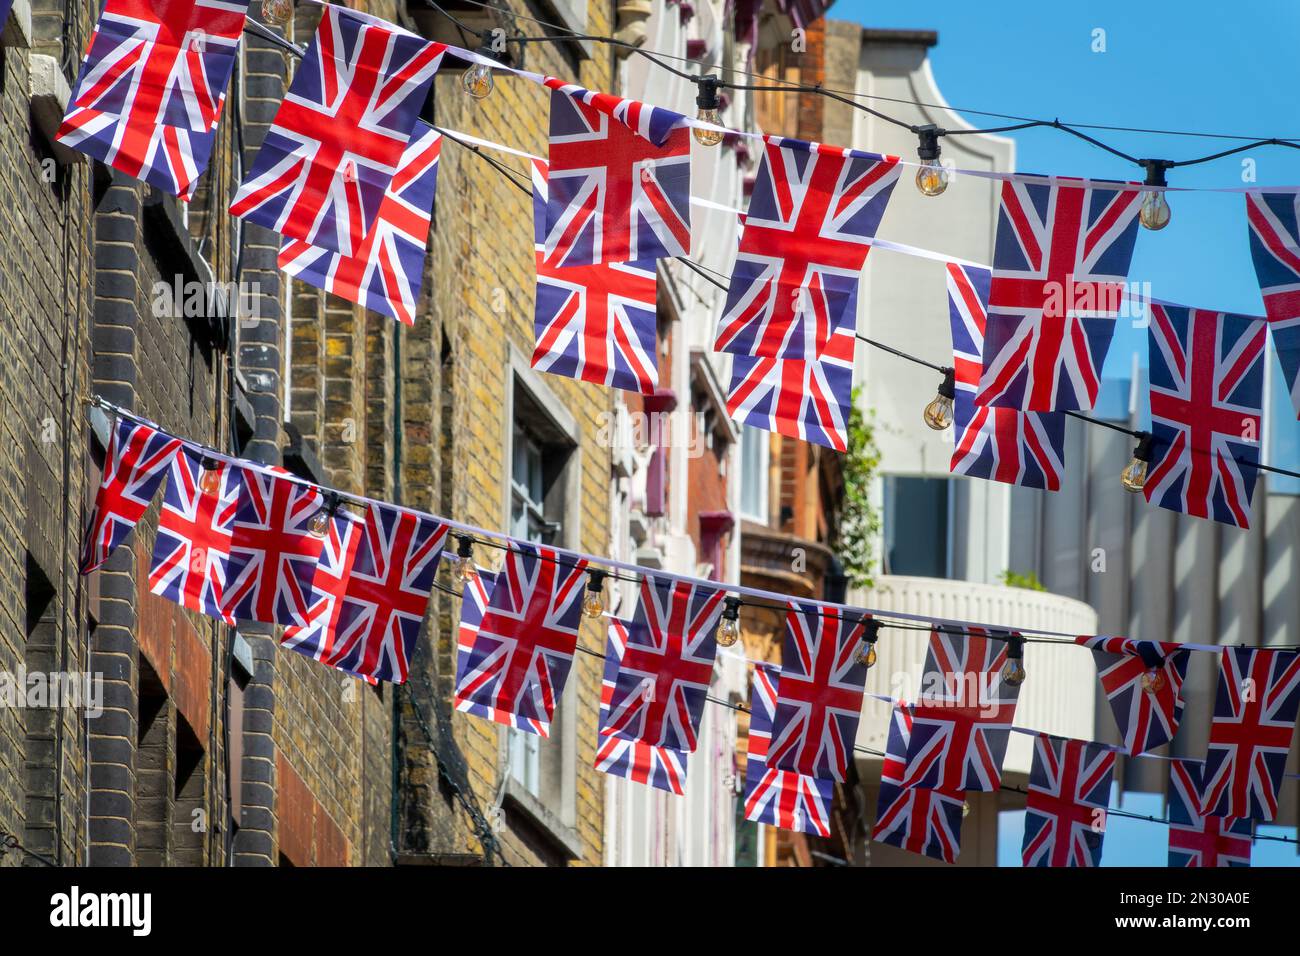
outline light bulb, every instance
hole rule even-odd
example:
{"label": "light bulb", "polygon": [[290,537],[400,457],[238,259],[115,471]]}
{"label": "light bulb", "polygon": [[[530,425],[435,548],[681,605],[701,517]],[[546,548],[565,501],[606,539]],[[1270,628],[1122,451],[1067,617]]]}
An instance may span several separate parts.
{"label": "light bulb", "polygon": [[1134,449],[1133,456],[1122,472],[1120,478],[1122,486],[1127,490],[1135,493],[1143,490],[1147,479],[1148,468],[1152,455],[1153,440],[1149,433],[1137,432],[1138,444]]}
{"label": "light bulb", "polygon": [[970,810],[970,805],[968,801],[963,801],[962,808],[962,815],[963,819],[969,816]]}
{"label": "light bulb", "polygon": [[915,181],[918,189],[924,196],[933,197],[942,194],[946,189],[951,179],[947,169],[936,159],[924,161],[918,169]]}
{"label": "light bulb", "polygon": [[859,662],[869,669],[877,663],[877,654],[874,643],[866,643],[860,651],[858,657]]}
{"label": "light bulb", "polygon": [[1158,668],[1151,668],[1142,675],[1141,682],[1143,689],[1150,693],[1155,694],[1159,692],[1164,686],[1165,682],[1165,677],[1162,669]]}
{"label": "light bulb", "polygon": [[733,646],[739,638],[739,627],[737,619],[729,617],[724,615],[718,626],[716,634],[716,641],[719,646],[728,647]]}
{"label": "light bulb", "polygon": [[1019,687],[1025,680],[1027,675],[1022,662],[1019,658],[1009,658],[1001,672],[1001,677],[1003,682],[1012,687]]}
{"label": "light bulb", "polygon": [[951,368],[945,368],[943,380],[938,388],[936,396],[924,409],[923,416],[926,425],[935,431],[941,431],[952,425],[954,417],[955,379],[955,371]]}
{"label": "light bulb", "polygon": [[494,84],[491,69],[488,65],[475,62],[462,75],[462,87],[467,94],[476,99],[483,99],[491,94]]}
{"label": "light bulb", "polygon": [[201,492],[206,495],[214,495],[218,493],[221,483],[221,469],[218,462],[211,460],[205,460],[202,464],[199,486]]}
{"label": "light bulb", "polygon": [[308,522],[307,527],[308,532],[315,537],[322,538],[326,536],[329,526],[331,516],[326,508],[322,507],[312,515]]}
{"label": "light bulb", "polygon": [[452,569],[453,576],[463,582],[469,582],[475,576],[476,570],[472,555],[459,555],[453,560]]}
{"label": "light bulb", "polygon": [[287,24],[292,19],[294,12],[294,5],[293,0],[263,0],[261,8],[262,18],[266,23],[277,25]]}
{"label": "light bulb", "polygon": [[[709,130],[693,127],[692,134],[697,143],[703,146],[715,146],[723,141],[725,134],[720,130]],[[722,125],[717,109],[700,109],[697,113],[697,120],[717,126]]]}
{"label": "light bulb", "polygon": [[947,428],[952,424],[954,415],[953,399],[939,393],[925,408],[923,415],[926,425],[933,430],[941,431]]}
{"label": "light bulb", "polygon": [[594,619],[598,618],[603,614],[604,608],[600,592],[598,591],[587,590],[584,597],[582,610],[584,615],[588,618]]}
{"label": "light bulb", "polygon": [[1163,191],[1149,191],[1145,196],[1141,204],[1139,212],[1139,220],[1142,226],[1150,230],[1157,231],[1166,227],[1171,219],[1171,210]]}
{"label": "light bulb", "polygon": [[1148,463],[1134,456],[1123,470],[1120,477],[1122,487],[1131,492],[1141,492],[1144,488],[1147,477]]}
{"label": "light bulb", "polygon": [[470,582],[476,574],[472,550],[472,538],[467,535],[456,535],[457,545],[457,552],[451,563],[451,572],[453,579],[466,583]]}
{"label": "light bulb", "polygon": [[[700,77],[697,83],[697,120],[717,126],[721,125],[719,110],[721,105],[718,95],[718,77],[709,75]],[[725,134],[718,130],[704,130],[692,127],[692,135],[701,146],[715,146],[723,141]]]}

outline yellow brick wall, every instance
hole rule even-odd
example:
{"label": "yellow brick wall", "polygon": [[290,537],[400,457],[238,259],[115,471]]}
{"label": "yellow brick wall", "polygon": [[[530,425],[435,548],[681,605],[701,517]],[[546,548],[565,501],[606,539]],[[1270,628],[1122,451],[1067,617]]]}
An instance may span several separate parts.
{"label": "yellow brick wall", "polygon": [[[425,352],[409,351],[404,422],[404,500],[448,512],[457,519],[489,529],[504,529],[507,513],[508,396],[512,387],[511,348],[525,359],[532,354],[533,263],[531,198],[463,147],[444,139],[428,290],[431,299],[414,332],[426,342]],[[545,156],[549,93],[530,81],[500,76],[490,97],[476,103],[461,92],[458,72],[445,71],[436,81],[435,117],[438,124]],[[602,555],[608,549],[610,451],[596,437],[614,403],[610,390],[556,376],[543,379],[582,430],[576,454],[580,491],[564,544]],[[575,829],[582,845],[582,863],[598,864],[602,857],[603,780],[593,767],[600,682],[600,660],[579,652],[558,708],[576,721]],[[500,799],[503,730],[499,725],[474,717],[447,713],[451,734],[446,746],[463,759],[473,804],[485,812]],[[582,61],[552,44],[529,44],[526,69],[579,80],[592,88],[611,89],[612,63],[608,49],[598,46]],[[460,602],[440,597],[436,622],[438,655],[433,663],[435,706],[448,707],[454,671],[454,629]],[[428,848],[452,854],[480,851],[467,815],[455,801],[428,800],[453,820],[453,826],[432,826],[441,842]],[[517,866],[539,860],[535,847],[518,833],[508,809],[500,836],[506,861]],[[437,759],[421,761],[418,753],[407,758],[415,787],[434,790]],[[442,393],[429,392],[411,372],[426,366],[438,365]],[[592,33],[610,33],[609,10],[593,4],[588,13]],[[603,649],[603,638],[595,624],[584,623],[581,643],[588,648]],[[527,184],[530,175],[525,160],[496,154]],[[499,565],[501,552],[480,555]],[[429,402],[430,417],[424,418],[421,402]],[[537,26],[520,21],[530,34]]]}

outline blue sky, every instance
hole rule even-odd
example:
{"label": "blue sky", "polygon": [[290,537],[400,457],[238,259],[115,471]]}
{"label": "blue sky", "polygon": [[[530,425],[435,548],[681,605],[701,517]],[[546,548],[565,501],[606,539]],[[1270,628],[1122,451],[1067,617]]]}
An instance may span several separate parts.
{"label": "blue sky", "polygon": [[[933,73],[946,100],[956,107],[1080,123],[1300,139],[1300,110],[1295,103],[1300,74],[1295,38],[1300,35],[1300,4],[1279,0],[1252,3],[1247,17],[1234,5],[1191,0],[1163,7],[1115,0],[1093,0],[1051,4],[1013,0],[989,4],[935,0],[923,5],[886,4],[873,0],[839,0],[829,16],[873,27],[936,29],[940,42],[931,52]],[[1140,230],[1130,279],[1150,283],[1154,297],[1199,307],[1262,314],[1262,304],[1250,260],[1241,194],[1171,193],[1172,223],[1159,233]],[[1015,133],[1020,171],[1129,179],[1141,177],[1141,170],[1067,134],[1048,129]],[[1256,185],[1300,185],[1300,150],[1262,146],[1244,154],[1169,172],[1170,186],[1242,186],[1242,158],[1254,159]],[[1106,843],[1105,865],[1164,866],[1165,832],[1160,825],[1111,817]],[[1180,136],[1088,131],[1134,156],[1179,159],[1201,156],[1238,145],[1231,141]],[[1300,427],[1284,393],[1276,391],[1268,411],[1273,435],[1263,461],[1300,468]],[[1128,378],[1135,353],[1145,366],[1145,332],[1121,322],[1106,365],[1106,376]],[[1018,865],[1023,813],[1003,815],[1000,864]],[[1253,848],[1255,864],[1294,865],[1299,862],[1293,845],[1262,841]],[[1162,797],[1129,793],[1118,806],[1141,814],[1164,815]],[[964,113],[976,126],[997,126],[1006,121]],[[1095,29],[1105,30],[1105,52],[1092,52]]]}
{"label": "blue sky", "polygon": [[[884,28],[937,29],[940,43],[931,51],[932,67],[942,94],[955,107],[1078,123],[1300,139],[1300,111],[1294,103],[1300,73],[1294,38],[1300,34],[1300,5],[1284,0],[1262,0],[1247,18],[1208,0],[1188,0],[1168,9],[1112,0],[1050,4],[1003,0],[994,5],[935,0],[925,5],[882,4],[872,0],[839,0],[829,16]],[[1149,283],[1154,297],[1193,306],[1259,314],[1263,308],[1251,265],[1241,194],[1173,193],[1171,225],[1159,233],[1140,230],[1130,279]],[[1020,171],[1131,179],[1143,173],[1129,163],[1058,130],[1040,129],[1015,133]],[[1257,185],[1300,185],[1300,150],[1262,146],[1244,154],[1169,172],[1171,186],[1242,186],[1243,159],[1253,159]],[[1240,143],[1184,136],[1088,131],[1134,156],[1180,159],[1206,155]],[[1300,425],[1282,402],[1280,375],[1274,375],[1274,398],[1282,413],[1265,415],[1272,422],[1265,462],[1300,469]],[[1121,321],[1103,373],[1110,378],[1129,378],[1134,354],[1145,367],[1145,331]],[[966,112],[964,118],[980,127],[1007,122]],[[1300,482],[1272,479],[1272,488],[1300,494]],[[1093,52],[1094,30],[1105,30],[1105,52]]]}

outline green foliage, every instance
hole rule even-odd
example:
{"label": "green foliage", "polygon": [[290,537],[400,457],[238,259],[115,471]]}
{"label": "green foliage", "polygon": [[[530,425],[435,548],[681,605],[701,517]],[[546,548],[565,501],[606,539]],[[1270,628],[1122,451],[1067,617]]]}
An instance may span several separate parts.
{"label": "green foliage", "polygon": [[1034,572],[1020,573],[1009,569],[1003,571],[999,578],[1002,584],[1011,587],[1021,588],[1036,591],[1046,591],[1047,589],[1039,580]]}
{"label": "green foliage", "polygon": [[871,587],[876,558],[875,551],[881,528],[881,516],[870,500],[873,481],[880,468],[880,452],[875,439],[876,422],[873,413],[864,414],[859,404],[860,390],[854,389],[847,427],[847,450],[843,460],[844,502],[834,546],[851,584],[860,587]]}

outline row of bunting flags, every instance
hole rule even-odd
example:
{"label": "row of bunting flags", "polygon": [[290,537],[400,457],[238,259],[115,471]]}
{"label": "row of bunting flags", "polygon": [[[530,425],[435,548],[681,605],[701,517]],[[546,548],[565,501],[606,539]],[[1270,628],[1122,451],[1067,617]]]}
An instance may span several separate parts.
{"label": "row of bunting flags", "polygon": [[[124,542],[165,485],[147,583],[152,593],[226,622],[254,621],[283,626],[283,646],[366,681],[405,681],[451,526],[441,518],[373,500],[360,516],[341,506],[341,496],[272,467],[215,454],[131,415],[117,415],[79,565],[82,574],[93,572]],[[957,856],[966,794],[999,790],[1004,754],[1013,726],[1021,679],[1006,667],[1025,640],[1018,632],[934,625],[916,703],[893,703],[873,838],[951,863]],[[864,702],[872,617],[860,610],[788,599],[781,663],[754,663],[744,798],[745,818],[823,837],[830,834],[834,786],[847,780]],[[681,795],[715,666],[726,587],[641,569],[639,599],[629,619],[608,619],[596,754],[599,770]],[[501,571],[476,570],[464,584],[458,633],[454,704],[460,711],[546,737],[578,650],[588,559],[541,545],[510,540]],[[1171,760],[1170,864],[1201,865],[1248,862],[1253,823],[1273,820],[1300,704],[1300,653],[1288,649],[1224,648],[1205,760]],[[1025,865],[1082,866],[1099,863],[1116,755],[1144,755],[1176,739],[1189,649],[1177,644],[1105,636],[1077,638],[1092,652],[1124,744],[1117,747],[1035,733],[1023,852]]]}
{"label": "row of bunting flags", "polygon": [[[229,210],[283,236],[278,265],[295,277],[411,325],[416,315],[433,212],[441,133],[418,118],[443,56],[476,57],[357,11],[323,3],[321,21]],[[992,268],[952,261],[946,267],[956,385],[952,473],[1050,490],[1062,485],[1066,412],[1093,408],[1131,262],[1144,186],[1000,173],[1001,191]],[[516,70],[550,90],[549,155],[532,163],[536,273],[534,365],[549,372],[647,394],[659,386],[655,342],[657,261],[690,253],[691,122],[679,113]],[[860,274],[898,179],[898,158],[767,135],[714,345],[733,357],[727,407],[737,421],[845,451]],[[1300,410],[1300,192],[1245,191],[1250,244],[1267,318],[1152,303],[1148,336],[1153,457],[1144,494],[1159,507],[1248,528],[1259,461],[1266,338],[1271,335],[1296,407]],[[106,0],[58,138],[67,145],[185,199],[207,165],[246,17],[246,3],[203,0],[179,8],[162,0]]]}

